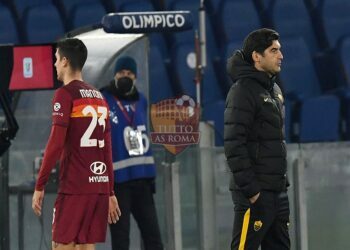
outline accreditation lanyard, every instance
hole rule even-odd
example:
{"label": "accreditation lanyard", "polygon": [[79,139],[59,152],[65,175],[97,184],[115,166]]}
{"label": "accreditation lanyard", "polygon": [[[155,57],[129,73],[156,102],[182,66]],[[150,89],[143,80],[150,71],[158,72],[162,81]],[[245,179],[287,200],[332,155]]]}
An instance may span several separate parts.
{"label": "accreditation lanyard", "polygon": [[133,112],[132,116],[129,116],[128,112],[126,111],[124,106],[122,104],[120,100],[116,97],[114,97],[117,103],[125,118],[128,122],[130,126],[133,126],[135,116],[136,108],[136,104],[132,105],[133,104],[129,105],[129,106]]}

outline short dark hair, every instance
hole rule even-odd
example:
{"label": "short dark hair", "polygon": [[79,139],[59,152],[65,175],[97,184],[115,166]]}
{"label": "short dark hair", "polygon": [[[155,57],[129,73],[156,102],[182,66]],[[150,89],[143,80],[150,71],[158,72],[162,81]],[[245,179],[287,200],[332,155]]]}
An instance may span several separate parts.
{"label": "short dark hair", "polygon": [[66,57],[69,62],[71,67],[73,71],[79,70],[81,71],[86,61],[87,57],[87,49],[84,43],[80,40],[76,38],[66,38],[68,39],[63,39],[58,41],[56,45],[56,47],[61,58]]}
{"label": "short dark hair", "polygon": [[266,28],[261,28],[263,29],[259,29],[252,32],[244,39],[242,51],[244,56],[245,60],[250,63],[253,64],[252,53],[255,51],[261,54],[269,47],[272,45],[272,42],[279,39],[279,33],[274,30]]}

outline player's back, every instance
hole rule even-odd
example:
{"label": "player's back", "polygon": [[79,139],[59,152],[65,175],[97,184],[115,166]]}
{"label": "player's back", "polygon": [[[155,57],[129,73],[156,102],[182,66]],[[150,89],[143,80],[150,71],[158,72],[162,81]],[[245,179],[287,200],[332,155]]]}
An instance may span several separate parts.
{"label": "player's back", "polygon": [[61,96],[61,101],[60,105],[64,106],[62,110],[63,114],[61,122],[59,116],[54,119],[54,123],[63,126],[67,126],[67,131],[65,144],[60,163],[60,193],[74,193],[78,194],[87,193],[109,193],[109,180],[105,156],[105,140],[106,132],[110,130],[108,115],[108,107],[101,93],[90,85],[80,81],[74,81],[64,86],[56,92],[55,101],[57,101],[57,96]]}

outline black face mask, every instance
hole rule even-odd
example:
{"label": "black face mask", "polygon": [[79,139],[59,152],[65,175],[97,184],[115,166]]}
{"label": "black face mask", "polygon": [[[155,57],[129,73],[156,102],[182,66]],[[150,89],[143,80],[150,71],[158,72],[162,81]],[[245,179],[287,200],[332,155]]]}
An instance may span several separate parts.
{"label": "black face mask", "polygon": [[127,77],[123,77],[116,80],[115,79],[115,83],[116,87],[121,94],[123,94],[127,95],[131,93],[133,89],[134,85],[133,80],[131,78]]}

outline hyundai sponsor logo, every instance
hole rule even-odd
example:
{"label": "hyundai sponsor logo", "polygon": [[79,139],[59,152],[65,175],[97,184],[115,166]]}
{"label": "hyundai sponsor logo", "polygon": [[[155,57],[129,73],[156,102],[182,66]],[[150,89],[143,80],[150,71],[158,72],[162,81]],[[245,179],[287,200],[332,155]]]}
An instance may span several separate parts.
{"label": "hyundai sponsor logo", "polygon": [[94,162],[90,165],[90,169],[93,173],[97,175],[101,175],[105,173],[107,169],[106,164],[102,162],[98,161],[95,162]]}
{"label": "hyundai sponsor logo", "polygon": [[92,183],[108,182],[109,182],[109,177],[107,176],[90,176],[89,178],[89,182]]}

